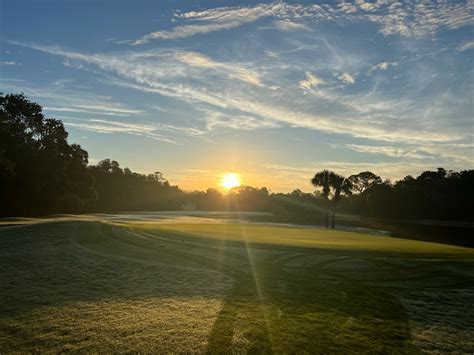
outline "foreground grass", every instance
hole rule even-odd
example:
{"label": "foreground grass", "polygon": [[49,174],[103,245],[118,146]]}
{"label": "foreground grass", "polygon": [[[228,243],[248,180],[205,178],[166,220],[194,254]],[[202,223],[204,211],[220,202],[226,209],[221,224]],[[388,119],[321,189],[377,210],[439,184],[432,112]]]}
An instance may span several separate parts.
{"label": "foreground grass", "polygon": [[472,352],[474,333],[472,302],[474,294],[474,254],[470,249],[348,232],[266,225],[218,223],[214,224],[178,223],[163,224],[123,220],[100,222],[83,219],[0,228],[0,297],[0,351],[69,351],[214,352],[302,353],[307,352],[392,352],[447,351]]}

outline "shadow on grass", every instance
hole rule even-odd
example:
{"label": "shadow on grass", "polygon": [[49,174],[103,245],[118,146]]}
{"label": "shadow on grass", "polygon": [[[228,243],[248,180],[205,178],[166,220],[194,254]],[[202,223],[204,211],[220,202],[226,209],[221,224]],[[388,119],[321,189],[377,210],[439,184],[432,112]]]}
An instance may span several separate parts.
{"label": "shadow on grass", "polygon": [[[37,307],[53,306],[80,301],[115,298],[120,299],[142,299],[146,297],[171,297],[224,298],[223,305],[212,327],[207,344],[207,353],[249,352],[253,353],[356,352],[412,352],[407,315],[403,306],[386,287],[370,285],[346,276],[343,271],[353,275],[355,270],[345,269],[336,273],[325,270],[327,258],[308,266],[302,264],[291,269],[285,266],[285,259],[304,256],[312,258],[322,255],[337,259],[347,255],[362,256],[367,254],[350,252],[257,244],[248,245],[237,241],[213,241],[180,232],[169,232],[158,235],[131,232],[121,227],[93,222],[58,222],[3,231],[0,240],[2,263],[1,279],[3,287],[0,317],[13,317]],[[233,283],[230,289],[226,286],[231,278]],[[158,264],[162,274],[155,274]],[[217,281],[216,274],[224,277]],[[401,264],[396,270],[405,268]]]}
{"label": "shadow on grass", "polygon": [[236,279],[234,286],[225,299],[223,306],[209,336],[207,353],[226,353],[242,351],[252,353],[290,353],[327,352],[352,353],[359,352],[408,353],[416,351],[410,344],[411,336],[406,313],[402,305],[391,295],[381,290],[372,290],[349,283],[320,281],[304,274],[308,278],[303,285],[300,280],[282,277],[270,278],[260,283],[258,293],[256,283],[250,278]]}

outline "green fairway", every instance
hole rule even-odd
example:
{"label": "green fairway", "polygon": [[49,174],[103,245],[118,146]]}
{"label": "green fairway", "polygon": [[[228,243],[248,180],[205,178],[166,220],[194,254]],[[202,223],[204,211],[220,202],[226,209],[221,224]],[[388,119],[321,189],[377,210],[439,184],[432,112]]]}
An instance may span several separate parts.
{"label": "green fairway", "polygon": [[126,215],[60,216],[54,219],[34,220],[9,220],[0,225],[0,352],[19,351],[181,352],[264,353],[361,353],[474,352],[474,329],[472,303],[474,296],[474,253],[472,249],[344,231],[249,223],[235,219],[226,221],[212,218],[142,214]]}

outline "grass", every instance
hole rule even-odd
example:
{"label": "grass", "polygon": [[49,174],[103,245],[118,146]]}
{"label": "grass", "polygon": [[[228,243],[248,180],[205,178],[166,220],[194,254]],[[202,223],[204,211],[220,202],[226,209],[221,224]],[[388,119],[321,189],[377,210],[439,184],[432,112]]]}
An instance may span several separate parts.
{"label": "grass", "polygon": [[0,352],[56,351],[247,353],[361,353],[473,352],[474,330],[472,304],[474,293],[474,253],[472,249],[343,231],[218,221],[200,219],[160,221],[147,216],[66,216],[50,220],[15,222],[16,226],[0,228],[0,297]]}

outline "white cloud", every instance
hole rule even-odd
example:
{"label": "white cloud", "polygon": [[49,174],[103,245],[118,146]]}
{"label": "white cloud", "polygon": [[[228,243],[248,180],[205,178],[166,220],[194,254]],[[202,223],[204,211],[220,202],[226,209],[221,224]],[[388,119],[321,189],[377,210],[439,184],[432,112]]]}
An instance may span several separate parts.
{"label": "white cloud", "polygon": [[387,70],[390,64],[391,63],[385,62],[384,62],[377,64],[375,67],[378,69],[383,70]]}
{"label": "white cloud", "polygon": [[226,74],[231,78],[235,78],[250,84],[258,86],[262,86],[260,75],[254,71],[248,70],[238,65],[234,64],[228,64],[214,61],[208,57],[196,52],[186,52],[180,51],[176,53],[177,59],[186,64],[197,67],[209,69],[213,69],[220,70],[222,74]]}
{"label": "white cloud", "polygon": [[363,0],[356,0],[355,2],[359,8],[363,10],[364,11],[372,11],[378,8],[379,6],[379,2],[373,3],[375,2],[367,2]]}
{"label": "white cloud", "polygon": [[267,56],[271,58],[275,58],[275,59],[279,58],[279,53],[273,51],[267,50],[266,51],[265,49],[264,54]]}
{"label": "white cloud", "polygon": [[83,130],[93,132],[107,134],[118,133],[122,133],[146,137],[158,141],[175,144],[177,142],[156,132],[157,128],[152,125],[119,122],[95,119],[85,119],[63,118],[66,126],[72,127]]}
{"label": "white cloud", "polygon": [[473,145],[469,144],[460,144],[448,142],[445,142],[437,145],[425,144],[420,146],[406,145],[395,146],[373,145],[347,144],[344,147],[358,152],[372,154],[378,154],[393,158],[400,158],[405,162],[409,161],[436,160],[440,165],[456,163],[459,167],[472,165],[473,159],[468,157],[471,151],[472,151]]}
{"label": "white cloud", "polygon": [[96,119],[83,119],[63,116],[62,118],[67,126],[98,133],[110,134],[115,133],[122,133],[146,137],[151,139],[168,143],[177,144],[176,140],[171,137],[169,133],[195,137],[202,136],[205,132],[196,128],[188,127],[182,127],[157,123],[145,123],[125,122]]}
{"label": "white cloud", "polygon": [[269,120],[264,120],[246,115],[228,115],[218,111],[209,110],[208,108],[203,110],[206,114],[205,118],[207,130],[211,131],[217,128],[226,128],[236,130],[253,130],[263,128],[275,128],[280,126],[276,122]]}
{"label": "white cloud", "polygon": [[[157,67],[155,57],[150,57],[148,52],[132,55],[125,53],[111,54],[86,54],[68,51],[58,48],[35,46],[36,49],[63,57],[81,61],[85,69],[106,75],[108,84],[155,93],[190,103],[213,106],[215,110],[233,110],[244,116],[254,117],[266,122],[271,121],[276,124],[307,128],[333,134],[340,134],[373,140],[391,142],[444,142],[459,139],[459,135],[451,130],[420,130],[415,122],[408,124],[393,126],[396,121],[382,111],[385,120],[371,118],[372,112],[368,111],[360,113],[347,106],[343,111],[335,110],[326,113],[315,111],[312,100],[308,101],[295,93],[287,90],[270,90],[264,87],[254,87],[254,90],[244,90],[235,83],[219,76],[209,77],[210,71],[199,72],[199,76],[194,76],[193,67],[186,66],[182,68],[176,65],[175,56],[159,56],[162,63]],[[357,99],[342,95],[335,104],[340,106]],[[376,110],[392,109],[393,105],[386,108],[382,107]],[[168,66],[174,68],[174,71],[168,71]],[[182,82],[181,76],[187,80]],[[180,74],[173,74],[176,70]]]}
{"label": "white cloud", "polygon": [[178,26],[170,30],[156,31],[145,35],[132,43],[136,45],[144,44],[154,39],[159,39],[166,40],[182,38],[212,32],[231,29],[239,27],[247,23],[253,22],[261,18],[270,16],[278,12],[280,8],[284,6],[283,4],[260,4],[253,7],[226,7],[211,9],[203,11],[195,11],[175,15],[179,18],[193,21],[193,24]]}
{"label": "white cloud", "polygon": [[105,111],[97,111],[85,109],[78,107],[70,106],[72,107],[62,107],[46,106],[45,105],[44,110],[48,111],[57,112],[72,112],[81,113],[96,114],[114,116],[130,116],[130,114],[126,114],[122,113]]}
{"label": "white cloud", "polygon": [[47,106],[43,108],[46,110],[58,112],[73,112],[86,113],[106,115],[115,116],[124,116],[137,115],[145,112],[141,110],[124,108],[116,104],[88,104],[84,102],[79,103],[81,104],[72,103],[66,107],[61,107]]}
{"label": "white cloud", "polygon": [[381,62],[371,67],[371,70],[380,70],[384,71],[388,70],[390,66],[395,66],[399,64],[396,62]]}
{"label": "white cloud", "polygon": [[310,28],[303,24],[294,22],[288,19],[282,19],[284,20],[280,20],[274,21],[274,24],[277,29],[281,31],[292,31],[299,30],[312,31]]}
{"label": "white cloud", "polygon": [[0,61],[0,65],[11,66],[16,66],[23,65],[23,64],[18,62],[12,61]]}
{"label": "white cloud", "polygon": [[167,110],[158,105],[151,105],[150,107],[158,111],[164,112],[168,111]]}
{"label": "white cloud", "polygon": [[219,63],[216,62],[212,60],[208,57],[196,52],[190,52],[180,51],[176,53],[176,58],[182,62],[192,66],[200,67],[201,68],[214,68],[219,66]]}
{"label": "white cloud", "polygon": [[307,79],[299,81],[299,87],[304,90],[311,90],[311,89],[316,87],[319,85],[325,84],[325,81],[319,78],[315,75],[308,71],[305,72],[306,78]]}
{"label": "white cloud", "polygon": [[346,72],[338,76],[338,79],[347,84],[354,84],[356,80],[355,77],[355,75],[352,75]]}
{"label": "white cloud", "polygon": [[414,148],[406,148],[390,146],[372,146],[351,144],[347,144],[346,147],[352,150],[363,153],[375,154],[379,154],[384,155],[390,157],[400,158],[423,159],[432,159],[436,157],[422,150]]}
{"label": "white cloud", "polygon": [[466,50],[473,49],[474,47],[474,41],[468,41],[460,44],[457,48],[457,50],[461,52]]}
{"label": "white cloud", "polygon": [[391,35],[398,34],[404,37],[421,37],[433,35],[440,30],[445,29],[454,29],[473,24],[473,19],[472,14],[473,4],[470,0],[465,3],[457,2],[422,1],[412,2],[408,2],[404,3],[396,2],[391,3],[387,2],[378,9],[377,13],[371,13],[362,18],[379,24],[383,27],[379,31],[385,35]]}
{"label": "white cloud", "polygon": [[29,86],[26,82],[19,80],[10,80],[4,84],[11,92],[24,92],[26,95],[36,99],[40,99],[44,104],[43,109],[47,111],[56,112],[85,113],[89,114],[126,117],[143,114],[145,111],[127,106],[120,103],[111,101],[111,97],[97,94],[92,94],[84,89],[80,90],[72,90],[64,87],[64,83],[73,81],[62,79],[53,82],[48,86],[37,87]]}
{"label": "white cloud", "polygon": [[196,25],[176,26],[173,30],[169,31],[158,31],[150,33],[144,36],[139,39],[132,42],[133,45],[141,45],[146,43],[151,40],[158,39],[168,40],[173,39],[183,38],[200,34],[235,28],[238,27],[243,23],[235,21],[237,22],[220,23],[214,24],[200,25]]}
{"label": "white cloud", "polygon": [[170,30],[161,30],[149,33],[132,42],[133,45],[141,45],[155,39],[170,40],[224,30],[233,29],[266,17],[272,17],[277,19],[274,24],[277,29],[287,31],[301,29],[312,30],[305,25],[301,24],[301,20],[310,23],[333,21],[370,21],[380,25],[380,32],[387,36],[396,34],[405,37],[420,37],[432,35],[443,29],[454,29],[464,26],[473,24],[472,10],[473,4],[470,0],[466,3],[430,1],[401,3],[396,1],[387,1],[367,2],[363,0],[356,0],[352,2],[343,2],[334,7],[328,4],[320,5],[314,4],[308,5],[279,3],[269,4],[259,4],[252,7],[224,7],[198,11],[194,11],[175,15],[177,19],[189,24],[179,25]]}
{"label": "white cloud", "polygon": [[143,110],[132,109],[121,107],[118,105],[91,104],[82,104],[81,107],[85,109],[89,109],[102,111],[114,113],[126,114],[131,115],[135,115],[140,114],[144,112]]}
{"label": "white cloud", "polygon": [[404,156],[404,150],[400,148],[396,147],[386,146],[369,146],[365,145],[347,144],[346,147],[355,151],[360,152],[366,153],[381,154],[386,155],[392,157],[400,157]]}
{"label": "white cloud", "polygon": [[350,14],[356,13],[358,11],[358,7],[352,3],[347,2],[343,1],[344,2],[340,2],[338,5],[339,10],[345,13]]}

